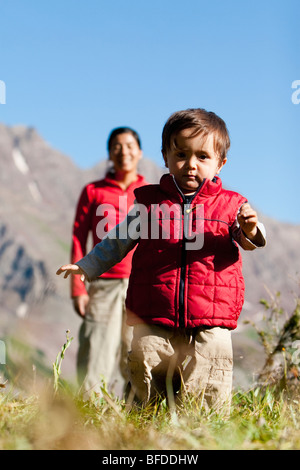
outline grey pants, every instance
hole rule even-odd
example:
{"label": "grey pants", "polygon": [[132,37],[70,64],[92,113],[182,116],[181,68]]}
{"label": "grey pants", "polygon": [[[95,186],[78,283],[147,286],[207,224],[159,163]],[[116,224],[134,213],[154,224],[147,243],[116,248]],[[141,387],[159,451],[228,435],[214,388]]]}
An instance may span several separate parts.
{"label": "grey pants", "polygon": [[128,363],[131,387],[133,392],[139,401],[145,404],[159,395],[166,396],[171,395],[175,397],[184,399],[184,395],[189,393],[199,398],[205,409],[218,408],[231,403],[232,378],[233,360],[231,334],[228,329],[218,327],[208,328],[198,328],[187,330],[180,329],[176,330],[158,326],[141,324],[134,327],[132,345]]}
{"label": "grey pants", "polygon": [[132,328],[126,325],[126,318],[125,301],[128,284],[128,279],[98,279],[90,284],[88,291],[90,298],[86,316],[79,332],[79,349],[77,359],[78,382],[81,387],[81,391],[88,394],[93,391],[99,394],[103,381],[109,385],[118,368],[125,382],[128,383],[127,364],[127,356],[130,348],[132,335]]}

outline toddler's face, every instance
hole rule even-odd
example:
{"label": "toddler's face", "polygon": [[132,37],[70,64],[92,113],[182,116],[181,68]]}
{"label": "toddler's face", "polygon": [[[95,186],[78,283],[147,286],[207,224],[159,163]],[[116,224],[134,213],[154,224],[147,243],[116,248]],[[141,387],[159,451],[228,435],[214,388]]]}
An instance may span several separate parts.
{"label": "toddler's face", "polygon": [[212,180],[220,171],[226,162],[226,158],[221,162],[219,156],[214,149],[214,137],[211,133],[205,141],[201,135],[190,137],[193,131],[192,129],[186,129],[179,132],[176,137],[176,145],[171,148],[164,157],[166,165],[172,175],[173,174],[177,183],[180,187],[184,194],[190,194],[194,193],[205,178]]}

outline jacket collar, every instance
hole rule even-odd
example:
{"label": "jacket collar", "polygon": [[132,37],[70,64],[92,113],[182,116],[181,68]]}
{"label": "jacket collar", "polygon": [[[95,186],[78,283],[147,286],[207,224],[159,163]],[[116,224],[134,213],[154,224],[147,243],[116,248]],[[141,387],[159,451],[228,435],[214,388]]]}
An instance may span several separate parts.
{"label": "jacket collar", "polygon": [[[204,180],[201,185],[196,192],[193,201],[195,203],[197,203],[199,198],[206,198],[217,195],[221,192],[222,188],[222,183],[221,179],[216,175],[213,180],[205,179]],[[180,200],[180,202],[184,202],[184,196],[172,174],[165,174],[161,177],[160,184],[161,190],[169,195],[173,199]]]}
{"label": "jacket collar", "polygon": [[[109,171],[106,175],[104,179],[106,183],[118,188],[120,188],[120,186],[116,180],[115,178],[115,174],[113,171]],[[127,190],[131,187],[135,188],[146,184],[146,182],[143,176],[138,174],[137,176],[137,180],[130,184],[130,185],[127,189]]]}

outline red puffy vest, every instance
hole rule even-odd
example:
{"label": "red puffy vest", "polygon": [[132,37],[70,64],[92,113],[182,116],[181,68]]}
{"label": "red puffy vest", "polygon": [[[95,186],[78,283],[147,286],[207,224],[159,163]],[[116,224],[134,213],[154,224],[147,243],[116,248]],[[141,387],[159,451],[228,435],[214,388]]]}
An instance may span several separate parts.
{"label": "red puffy vest", "polygon": [[[126,305],[129,310],[128,323],[132,325],[138,322],[174,327],[192,328],[202,326],[222,326],[232,329],[236,328],[238,319],[244,302],[244,282],[242,274],[242,262],[238,247],[231,235],[231,227],[235,220],[239,209],[246,199],[237,193],[223,189],[221,180],[217,176],[213,181],[205,179],[190,205],[184,204],[184,197],[171,174],[163,176],[159,185],[151,185],[135,190],[137,202],[145,208],[141,213],[141,237],[133,257],[132,268],[127,295]],[[198,235],[198,242],[188,238],[187,219],[190,233]]]}

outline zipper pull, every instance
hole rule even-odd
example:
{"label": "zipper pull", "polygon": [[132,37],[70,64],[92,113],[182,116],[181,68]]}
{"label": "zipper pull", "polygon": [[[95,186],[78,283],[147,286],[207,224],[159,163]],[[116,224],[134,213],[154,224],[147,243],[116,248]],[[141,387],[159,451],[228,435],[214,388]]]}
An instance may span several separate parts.
{"label": "zipper pull", "polygon": [[196,209],[198,208],[196,207],[201,207],[204,205],[202,204],[196,204],[194,207],[186,209],[186,213],[188,214],[192,211]]}

